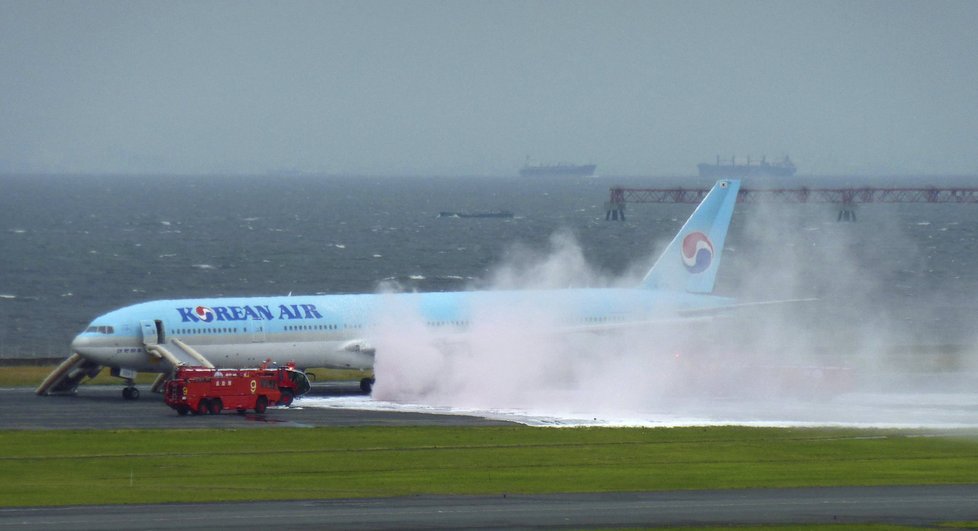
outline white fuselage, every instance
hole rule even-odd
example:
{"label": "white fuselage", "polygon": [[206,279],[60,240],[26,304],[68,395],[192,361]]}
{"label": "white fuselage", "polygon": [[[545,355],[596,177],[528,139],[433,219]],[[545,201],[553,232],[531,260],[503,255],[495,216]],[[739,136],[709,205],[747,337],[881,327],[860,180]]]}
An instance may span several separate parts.
{"label": "white fuselage", "polygon": [[[730,299],[712,296],[723,245],[738,194],[739,180],[719,180],[635,289],[586,289],[339,295],[161,300],[128,306],[100,316],[71,343],[75,353],[99,365],[140,370],[164,371],[185,359],[231,368],[254,366],[267,359],[280,363],[294,361],[298,367],[372,368],[374,360],[373,342],[380,330],[404,339],[420,326],[440,334],[456,333],[487,320],[500,319],[516,327],[546,326],[555,332],[668,319],[731,305]],[[397,348],[398,341],[386,342],[387,348]],[[527,348],[523,344],[503,348]]]}
{"label": "white fuselage", "polygon": [[375,358],[372,342],[379,326],[404,321],[413,321],[442,334],[458,333],[468,328],[474,318],[490,318],[520,312],[520,325],[534,326],[534,318],[569,329],[671,317],[684,310],[698,310],[730,304],[728,299],[706,295],[667,294],[645,289],[573,289],[548,291],[482,291],[435,293],[328,295],[300,297],[267,297],[161,300],[131,305],[100,316],[71,342],[74,351],[101,365],[145,371],[168,371],[167,362],[151,354],[146,348],[158,344],[179,355],[185,344],[218,367],[253,367],[268,359],[278,363],[295,362],[298,367],[371,369]]}

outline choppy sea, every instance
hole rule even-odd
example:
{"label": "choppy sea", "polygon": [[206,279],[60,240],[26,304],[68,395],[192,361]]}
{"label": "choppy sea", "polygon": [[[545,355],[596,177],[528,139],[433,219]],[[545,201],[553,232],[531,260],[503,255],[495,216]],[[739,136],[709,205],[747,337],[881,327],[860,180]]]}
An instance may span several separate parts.
{"label": "choppy sea", "polygon": [[[609,178],[529,180],[507,177],[137,176],[89,176],[0,176],[0,357],[65,356],[71,338],[100,313],[143,300],[204,296],[372,292],[385,282],[410,290],[451,290],[490,286],[495,271],[528,253],[546,261],[555,234],[569,235],[591,272],[569,281],[585,287],[644,272],[665,241],[675,233],[695,206],[664,204],[629,205],[625,223],[604,220],[609,186],[708,186],[698,179]],[[862,318],[887,321],[882,342],[889,344],[966,344],[974,341],[978,290],[978,205],[906,204],[860,206],[855,223],[839,223],[835,205],[738,205],[727,246],[717,291],[749,299],[818,297],[813,317],[841,330]],[[978,179],[929,177],[861,179],[873,186],[942,185],[978,185]],[[510,210],[514,218],[438,218],[439,211]],[[806,186],[834,185],[855,179],[810,177]]]}

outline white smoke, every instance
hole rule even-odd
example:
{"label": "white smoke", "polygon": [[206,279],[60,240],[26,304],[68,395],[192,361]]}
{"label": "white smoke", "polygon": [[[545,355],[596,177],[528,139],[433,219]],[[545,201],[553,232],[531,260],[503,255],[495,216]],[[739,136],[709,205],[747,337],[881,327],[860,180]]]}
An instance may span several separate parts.
{"label": "white smoke", "polygon": [[[744,302],[819,297],[817,301],[751,307],[714,320],[674,321],[601,333],[568,331],[562,308],[543,307],[529,295],[517,306],[472,308],[472,327],[451,332],[427,326],[417,308],[392,296],[378,324],[375,400],[473,410],[514,410],[572,417],[635,419],[687,417],[704,422],[811,422],[816,424],[922,421],[891,404],[921,401],[906,397],[913,393],[950,389],[974,368],[960,362],[946,383],[922,376],[892,356],[894,339],[925,344],[927,338],[907,337],[889,302],[895,264],[918,264],[924,258],[882,209],[872,227],[878,237],[872,244],[854,238],[853,232],[823,215],[799,216],[798,211],[755,204],[749,214],[736,217],[737,230],[728,240],[728,253],[721,268],[720,292],[737,294]],[[482,289],[530,290],[621,285],[624,281],[598,275],[571,234],[564,231],[553,236],[545,252],[514,246],[507,262],[494,269]],[[879,393],[901,393],[902,400],[876,399]],[[972,410],[963,422],[978,424],[978,410]],[[916,414],[924,417],[944,414],[928,410]],[[973,359],[969,352],[957,359]],[[916,389],[923,380],[930,387]]]}
{"label": "white smoke", "polygon": [[574,235],[569,230],[562,230],[553,234],[549,240],[549,247],[545,249],[534,248],[520,243],[512,244],[506,254],[506,261],[490,271],[486,285],[477,287],[495,290],[560,289],[572,287],[605,287],[615,279],[604,278],[589,264],[581,247]]}

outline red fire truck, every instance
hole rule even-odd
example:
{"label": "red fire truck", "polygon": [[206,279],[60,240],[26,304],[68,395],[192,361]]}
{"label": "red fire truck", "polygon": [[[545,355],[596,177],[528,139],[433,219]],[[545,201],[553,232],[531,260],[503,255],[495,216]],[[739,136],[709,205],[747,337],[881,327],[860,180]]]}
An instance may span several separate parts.
{"label": "red fire truck", "polygon": [[262,414],[269,405],[290,405],[293,399],[306,393],[310,387],[307,377],[291,363],[286,367],[268,367],[266,363],[256,369],[222,369],[194,366],[180,366],[173,378],[167,382],[164,391],[164,402],[181,414],[220,414],[221,410],[234,409],[241,413],[249,409]]}

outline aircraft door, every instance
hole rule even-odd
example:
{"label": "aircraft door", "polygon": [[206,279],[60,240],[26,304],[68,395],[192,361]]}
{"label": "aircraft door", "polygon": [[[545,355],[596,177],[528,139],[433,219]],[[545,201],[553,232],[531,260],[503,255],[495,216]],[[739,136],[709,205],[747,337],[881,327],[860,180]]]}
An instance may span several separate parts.
{"label": "aircraft door", "polygon": [[251,339],[252,343],[260,343],[265,342],[266,337],[266,333],[265,329],[266,325],[266,321],[258,319],[254,320],[246,321],[250,327]]}
{"label": "aircraft door", "polygon": [[142,334],[142,341],[145,346],[157,345],[159,341],[159,337],[157,327],[157,323],[153,321],[140,321],[140,323]]}

